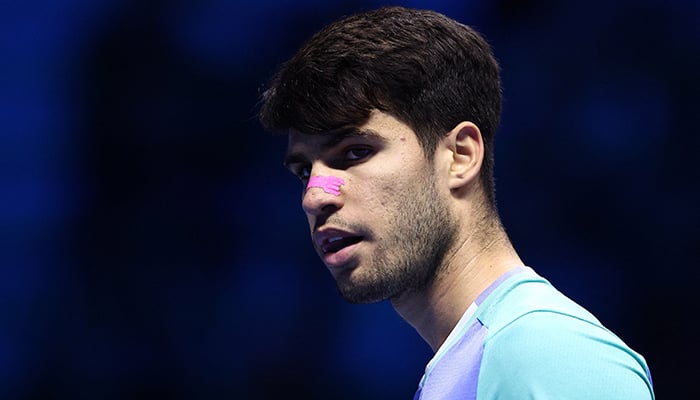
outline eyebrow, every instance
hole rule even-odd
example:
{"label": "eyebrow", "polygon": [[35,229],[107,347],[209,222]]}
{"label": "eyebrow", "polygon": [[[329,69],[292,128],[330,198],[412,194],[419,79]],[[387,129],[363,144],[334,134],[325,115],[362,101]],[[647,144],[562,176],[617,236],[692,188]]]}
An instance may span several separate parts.
{"label": "eyebrow", "polygon": [[[365,128],[349,127],[343,127],[324,134],[328,138],[320,144],[321,151],[325,151],[331,149],[346,140],[356,138],[372,139],[383,143],[387,141],[387,139],[374,130]],[[283,163],[288,169],[291,164],[306,162],[307,158],[303,154],[296,152],[291,152],[286,154]]]}

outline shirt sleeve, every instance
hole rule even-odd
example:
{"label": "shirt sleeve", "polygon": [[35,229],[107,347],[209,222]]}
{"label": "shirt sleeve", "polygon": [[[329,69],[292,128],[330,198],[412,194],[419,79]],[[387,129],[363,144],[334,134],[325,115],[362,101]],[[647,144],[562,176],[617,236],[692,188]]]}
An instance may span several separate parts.
{"label": "shirt sleeve", "polygon": [[608,330],[600,326],[576,317],[552,311],[534,311],[521,316],[496,332],[491,333],[484,343],[484,351],[478,383],[477,399],[555,399],[636,400],[655,399],[645,360]]}

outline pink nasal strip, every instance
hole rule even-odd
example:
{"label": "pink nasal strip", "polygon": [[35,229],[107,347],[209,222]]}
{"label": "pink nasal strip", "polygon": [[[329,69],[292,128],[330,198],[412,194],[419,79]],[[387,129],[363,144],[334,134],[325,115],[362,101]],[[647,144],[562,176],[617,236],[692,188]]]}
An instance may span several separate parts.
{"label": "pink nasal strip", "polygon": [[340,186],[345,183],[343,179],[335,176],[311,176],[306,188],[307,192],[311,187],[317,187],[323,189],[326,193],[338,196],[340,195]]}

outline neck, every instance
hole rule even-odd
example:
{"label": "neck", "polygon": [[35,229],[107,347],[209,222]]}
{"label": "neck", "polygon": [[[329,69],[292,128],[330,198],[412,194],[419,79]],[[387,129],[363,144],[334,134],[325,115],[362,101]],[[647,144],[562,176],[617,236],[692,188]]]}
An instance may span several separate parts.
{"label": "neck", "polygon": [[425,288],[419,291],[405,293],[392,300],[392,304],[397,312],[409,323],[413,326],[435,352],[440,347],[471,303],[475,301],[479,294],[504,273],[513,268],[523,264],[510,243],[504,231],[499,227],[494,234],[489,235],[488,240],[475,240],[474,230],[455,244],[454,249],[442,264],[434,280]]}

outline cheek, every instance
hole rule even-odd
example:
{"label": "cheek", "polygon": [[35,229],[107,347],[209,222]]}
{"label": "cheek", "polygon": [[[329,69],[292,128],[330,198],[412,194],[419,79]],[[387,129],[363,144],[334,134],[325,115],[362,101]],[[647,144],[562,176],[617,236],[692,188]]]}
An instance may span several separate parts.
{"label": "cheek", "polygon": [[407,181],[406,177],[398,174],[391,176],[387,176],[379,178],[374,178],[371,184],[366,184],[357,190],[357,199],[361,207],[366,207],[366,212],[371,215],[377,217],[386,217],[387,213],[392,214],[403,197],[410,195],[411,191],[410,182]]}

